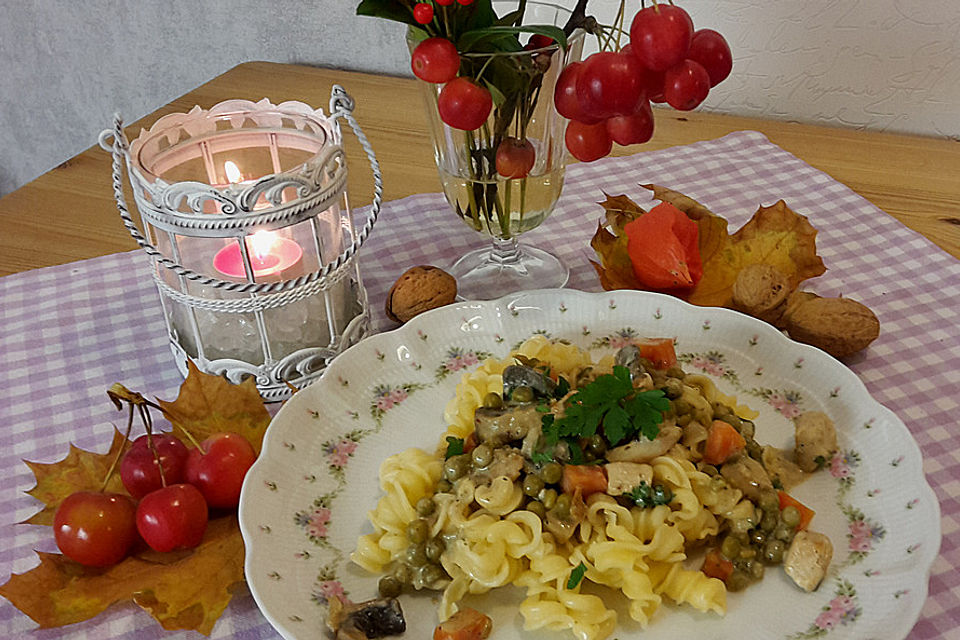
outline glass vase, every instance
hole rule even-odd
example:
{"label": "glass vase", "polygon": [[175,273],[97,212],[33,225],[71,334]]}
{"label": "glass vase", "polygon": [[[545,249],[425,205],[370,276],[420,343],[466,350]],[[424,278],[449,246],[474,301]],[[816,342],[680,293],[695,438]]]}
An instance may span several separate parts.
{"label": "glass vase", "polygon": [[[518,242],[518,236],[539,226],[551,214],[563,188],[566,153],[564,138],[567,121],[555,110],[553,95],[562,68],[581,57],[584,33],[578,29],[568,37],[566,50],[556,45],[514,52],[461,53],[460,75],[468,77],[491,90],[494,105],[486,122],[477,129],[466,131],[451,127],[442,121],[437,104],[443,85],[419,81],[426,99],[429,127],[443,192],[455,215],[469,228],[491,239],[490,245],[470,252],[458,259],[448,270],[457,280],[461,299],[493,299],[522,289],[563,287],[570,273],[566,265],[552,253]],[[569,18],[570,10],[549,3],[527,2],[524,24],[546,24],[563,27]],[[505,158],[529,155],[532,147],[533,164],[522,177],[510,176],[508,163],[502,163],[498,172],[498,152]],[[516,8],[516,2],[493,2],[499,16]],[[410,40],[411,52],[417,44]]]}

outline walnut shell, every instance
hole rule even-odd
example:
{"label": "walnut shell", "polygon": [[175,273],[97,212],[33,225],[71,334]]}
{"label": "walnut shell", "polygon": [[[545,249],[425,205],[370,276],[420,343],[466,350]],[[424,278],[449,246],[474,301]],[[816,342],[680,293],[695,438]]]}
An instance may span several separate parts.
{"label": "walnut shell", "polygon": [[768,264],[752,264],[742,269],[735,280],[732,290],[732,300],[734,308],[771,324],[777,324],[785,308],[787,299],[791,291],[789,279],[782,271]]}
{"label": "walnut shell", "polygon": [[397,322],[404,323],[423,312],[449,304],[455,301],[457,293],[457,283],[453,277],[438,267],[425,265],[408,268],[392,286],[387,296],[385,310],[388,317]]}
{"label": "walnut shell", "polygon": [[815,297],[798,303],[785,318],[785,327],[790,337],[798,341],[815,346],[838,358],[845,357],[865,348],[878,337],[880,325],[876,316],[868,307],[856,301],[846,298],[829,298]]}

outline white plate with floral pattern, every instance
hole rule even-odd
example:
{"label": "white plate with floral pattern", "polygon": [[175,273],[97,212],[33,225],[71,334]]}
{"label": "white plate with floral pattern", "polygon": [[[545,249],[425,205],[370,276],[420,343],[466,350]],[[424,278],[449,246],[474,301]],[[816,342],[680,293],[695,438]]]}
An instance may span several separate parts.
{"label": "white plate with floral pattern", "polygon": [[[796,489],[795,496],[816,510],[815,528],[831,537],[836,552],[830,574],[816,593],[801,593],[780,570],[769,570],[763,581],[729,597],[725,618],[664,604],[643,633],[645,639],[677,638],[690,634],[711,639],[904,638],[915,623],[927,593],[928,574],[940,542],[939,505],[924,476],[919,448],[900,419],[871,398],[854,372],[819,350],[793,342],[767,324],[725,309],[694,307],[669,296],[630,291],[596,294],[567,290],[523,292],[496,301],[459,303],[424,314],[399,329],[368,338],[338,357],[318,382],[296,394],[280,410],[268,430],[262,454],[247,476],[238,513],[247,551],[246,578],[261,611],[284,638],[302,640],[322,635],[328,599],[342,594],[357,602],[375,597],[377,579],[348,561],[359,535],[372,531],[365,515],[379,499],[377,472],[383,458],[414,445],[433,451],[445,427],[441,414],[461,375],[489,355],[500,357],[533,333],[564,339],[602,356],[633,336],[675,337],[679,360],[687,371],[710,374],[721,389],[761,412],[755,423],[759,443],[792,447],[793,417],[806,410],[825,410],[838,426],[840,449],[827,468]],[[523,592],[509,587],[472,603],[495,617],[494,638],[573,638],[572,634],[529,634],[516,607]],[[430,594],[400,597],[408,623],[407,638],[430,638],[436,622],[435,603]],[[621,612],[616,638],[637,634],[642,629]]]}

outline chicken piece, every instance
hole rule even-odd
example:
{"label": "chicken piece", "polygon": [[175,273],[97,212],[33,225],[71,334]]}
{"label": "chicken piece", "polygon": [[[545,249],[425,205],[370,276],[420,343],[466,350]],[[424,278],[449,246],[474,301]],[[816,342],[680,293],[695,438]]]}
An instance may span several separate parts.
{"label": "chicken piece", "polygon": [[750,500],[757,502],[764,491],[773,491],[773,486],[768,474],[761,464],[747,455],[742,455],[732,461],[726,463],[719,469],[722,476],[730,486],[740,490]]}
{"label": "chicken piece", "polygon": [[795,419],[795,457],[797,464],[803,471],[812,472],[817,470],[827,464],[834,453],[838,448],[836,430],[832,421],[825,413],[814,411],[803,413]]}
{"label": "chicken piece", "polygon": [[681,428],[672,423],[668,424],[664,423],[660,428],[659,435],[653,440],[648,440],[644,438],[613,448],[607,452],[607,459],[612,462],[632,462],[643,463],[648,462],[659,456],[664,455],[672,446],[678,442],[683,432]]}
{"label": "chicken piece", "polygon": [[643,483],[652,486],[653,474],[653,468],[647,464],[631,462],[609,462],[605,466],[608,483],[607,493],[612,496],[616,496],[629,492]]}
{"label": "chicken piece", "polygon": [[507,447],[494,449],[492,462],[486,468],[478,470],[474,473],[474,478],[478,484],[488,482],[495,478],[503,476],[509,478],[510,481],[516,481],[524,465],[524,457],[520,451],[516,449]]}
{"label": "chicken piece", "polygon": [[825,576],[833,555],[832,544],[826,535],[811,531],[798,531],[795,536],[788,550],[783,563],[784,571],[800,588],[808,592],[814,591],[820,584]]}
{"label": "chicken piece", "polygon": [[770,477],[779,481],[782,490],[789,491],[804,481],[807,477],[803,470],[790,459],[789,452],[770,446],[763,446],[762,451],[762,462]]}

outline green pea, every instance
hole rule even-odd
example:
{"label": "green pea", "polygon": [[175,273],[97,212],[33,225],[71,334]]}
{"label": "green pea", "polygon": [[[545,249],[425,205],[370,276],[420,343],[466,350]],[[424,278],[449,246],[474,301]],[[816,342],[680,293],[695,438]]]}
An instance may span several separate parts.
{"label": "green pea", "polygon": [[503,407],[503,399],[501,395],[495,392],[489,392],[484,396],[483,401],[483,406],[487,408],[495,409],[499,409]]}
{"label": "green pea", "polygon": [[436,564],[426,564],[421,570],[421,578],[422,582],[428,585],[431,585],[444,578],[445,573],[441,567]]}
{"label": "green pea", "polygon": [[556,462],[548,462],[540,471],[540,476],[546,484],[556,484],[561,481],[563,472],[562,465]]}
{"label": "green pea", "polygon": [[761,562],[755,562],[751,567],[751,576],[756,580],[760,580],[763,578],[765,571],[765,565]]}
{"label": "green pea", "polygon": [[735,536],[727,535],[724,539],[720,549],[723,556],[730,560],[738,558],[741,548],[741,543]]}
{"label": "green pea", "polygon": [[486,467],[492,462],[494,454],[491,446],[487,444],[480,444],[472,450],[472,460],[475,467],[480,468]]}
{"label": "green pea", "polygon": [[773,537],[778,540],[782,541],[786,544],[789,544],[792,540],[794,536],[794,530],[782,521],[774,528]]}
{"label": "green pea", "polygon": [[534,391],[531,387],[525,386],[519,386],[512,391],[511,398],[512,401],[520,403],[532,403],[535,397]]}
{"label": "green pea", "polygon": [[425,552],[427,559],[431,562],[438,562],[442,554],[445,549],[445,545],[442,538],[436,537],[428,541],[425,546]]}
{"label": "green pea", "polygon": [[406,530],[407,536],[410,542],[417,544],[425,542],[429,532],[429,527],[427,521],[420,518],[408,523]]}
{"label": "green pea", "polygon": [[742,571],[736,570],[726,579],[726,586],[728,590],[733,592],[740,591],[746,588],[750,585],[751,581],[750,577]]}
{"label": "green pea", "polygon": [[775,490],[765,490],[761,492],[758,502],[758,505],[765,513],[770,511],[779,510],[779,499]]}
{"label": "green pea", "polygon": [[455,481],[463,476],[467,473],[470,462],[467,454],[461,454],[447,459],[444,464],[444,478],[451,482]]}
{"label": "green pea", "polygon": [[760,523],[760,527],[764,532],[769,533],[774,530],[779,521],[778,514],[772,511],[764,512],[764,513]]}
{"label": "green pea", "polygon": [[402,584],[410,584],[412,580],[412,573],[410,567],[406,564],[398,564],[393,571],[393,577]]}
{"label": "green pea", "polygon": [[566,519],[570,517],[571,499],[570,494],[562,493],[564,494],[559,494],[555,503],[553,510],[557,517],[561,519]]}
{"label": "green pea", "polygon": [[445,478],[441,478],[438,482],[436,490],[439,493],[447,493],[451,491],[452,487],[452,483]]}
{"label": "green pea", "polygon": [[550,488],[544,488],[538,496],[539,501],[543,503],[544,507],[549,510],[555,506],[558,495],[557,490]]}
{"label": "green pea", "polygon": [[425,551],[425,545],[421,543],[422,544],[414,544],[409,547],[406,552],[406,563],[412,567],[420,567],[427,563],[427,559]]}
{"label": "green pea", "polygon": [[784,523],[791,528],[795,528],[800,524],[801,516],[799,511],[794,505],[788,505],[781,511],[781,518]]}
{"label": "green pea", "polygon": [[416,502],[416,511],[419,516],[424,517],[430,516],[435,511],[435,503],[431,497],[423,497]]}
{"label": "green pea", "polygon": [[536,497],[544,487],[544,481],[538,476],[534,474],[527,474],[524,479],[523,484],[523,493],[529,497]]}
{"label": "green pea", "polygon": [[605,454],[607,450],[607,443],[603,436],[595,434],[587,440],[585,452],[593,455],[597,459],[602,458]]}
{"label": "green pea", "polygon": [[751,532],[750,536],[750,540],[751,544],[761,547],[764,545],[767,539],[767,534],[761,530],[756,529]]}
{"label": "green pea", "polygon": [[763,551],[763,559],[768,564],[774,565],[782,563],[785,547],[783,541],[775,539],[767,541]]}
{"label": "green pea", "polygon": [[536,500],[531,500],[526,504],[526,509],[537,516],[542,519],[545,517],[547,509],[545,505],[541,502]]}
{"label": "green pea", "polygon": [[745,561],[752,561],[756,557],[757,553],[755,549],[751,547],[747,546],[748,547],[742,547],[740,551],[739,557]]}
{"label": "green pea", "polygon": [[387,575],[380,578],[378,582],[378,590],[381,597],[386,598],[396,598],[402,593],[402,583],[394,576]]}

